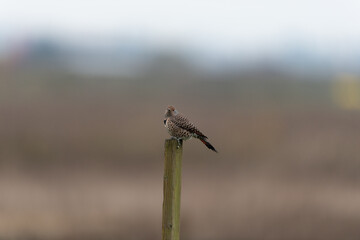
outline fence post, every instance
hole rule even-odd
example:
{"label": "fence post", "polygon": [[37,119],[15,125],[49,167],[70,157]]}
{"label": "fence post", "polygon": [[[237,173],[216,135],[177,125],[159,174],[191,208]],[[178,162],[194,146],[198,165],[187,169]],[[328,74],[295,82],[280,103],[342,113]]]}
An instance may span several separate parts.
{"label": "fence post", "polygon": [[165,161],[164,168],[163,191],[163,201],[162,224],[162,240],[179,240],[180,226],[180,210],[181,188],[181,179],[182,157],[182,141],[179,147],[177,140],[173,139],[166,139],[165,142]]}

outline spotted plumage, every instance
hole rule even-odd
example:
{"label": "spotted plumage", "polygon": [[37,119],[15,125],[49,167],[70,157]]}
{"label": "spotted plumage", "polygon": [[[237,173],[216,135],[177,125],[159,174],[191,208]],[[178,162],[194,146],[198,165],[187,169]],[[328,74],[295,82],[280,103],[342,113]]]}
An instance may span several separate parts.
{"label": "spotted plumage", "polygon": [[189,139],[193,137],[198,139],[202,142],[210,149],[216,152],[217,152],[213,146],[207,141],[207,137],[193,124],[184,116],[177,111],[174,106],[169,106],[166,111],[165,114],[164,124],[168,131],[171,136],[179,140],[185,140]]}

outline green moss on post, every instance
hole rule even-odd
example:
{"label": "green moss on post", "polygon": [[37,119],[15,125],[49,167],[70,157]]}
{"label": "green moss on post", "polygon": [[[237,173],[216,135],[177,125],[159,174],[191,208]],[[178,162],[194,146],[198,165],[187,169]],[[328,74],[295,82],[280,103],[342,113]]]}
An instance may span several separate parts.
{"label": "green moss on post", "polygon": [[165,166],[164,170],[163,191],[163,204],[162,227],[162,240],[179,240],[180,226],[180,210],[181,188],[181,179],[182,157],[182,143],[179,147],[177,140],[173,139],[166,139],[165,142]]}

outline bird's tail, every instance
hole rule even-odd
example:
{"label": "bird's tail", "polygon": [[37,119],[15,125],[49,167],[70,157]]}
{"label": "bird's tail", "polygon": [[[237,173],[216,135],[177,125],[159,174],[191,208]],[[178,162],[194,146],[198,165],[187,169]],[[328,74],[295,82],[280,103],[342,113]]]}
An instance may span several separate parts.
{"label": "bird's tail", "polygon": [[202,143],[206,145],[206,147],[217,153],[217,150],[204,138],[199,138],[199,139]]}

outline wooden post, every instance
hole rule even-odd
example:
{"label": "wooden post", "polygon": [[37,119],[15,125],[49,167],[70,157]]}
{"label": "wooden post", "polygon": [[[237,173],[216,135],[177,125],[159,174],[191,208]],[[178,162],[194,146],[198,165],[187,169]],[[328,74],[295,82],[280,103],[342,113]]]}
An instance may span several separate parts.
{"label": "wooden post", "polygon": [[162,234],[162,240],[179,240],[180,226],[180,210],[181,188],[181,179],[182,157],[182,141],[179,147],[177,140],[173,139],[166,139],[165,142],[165,162],[164,169],[163,192]]}

